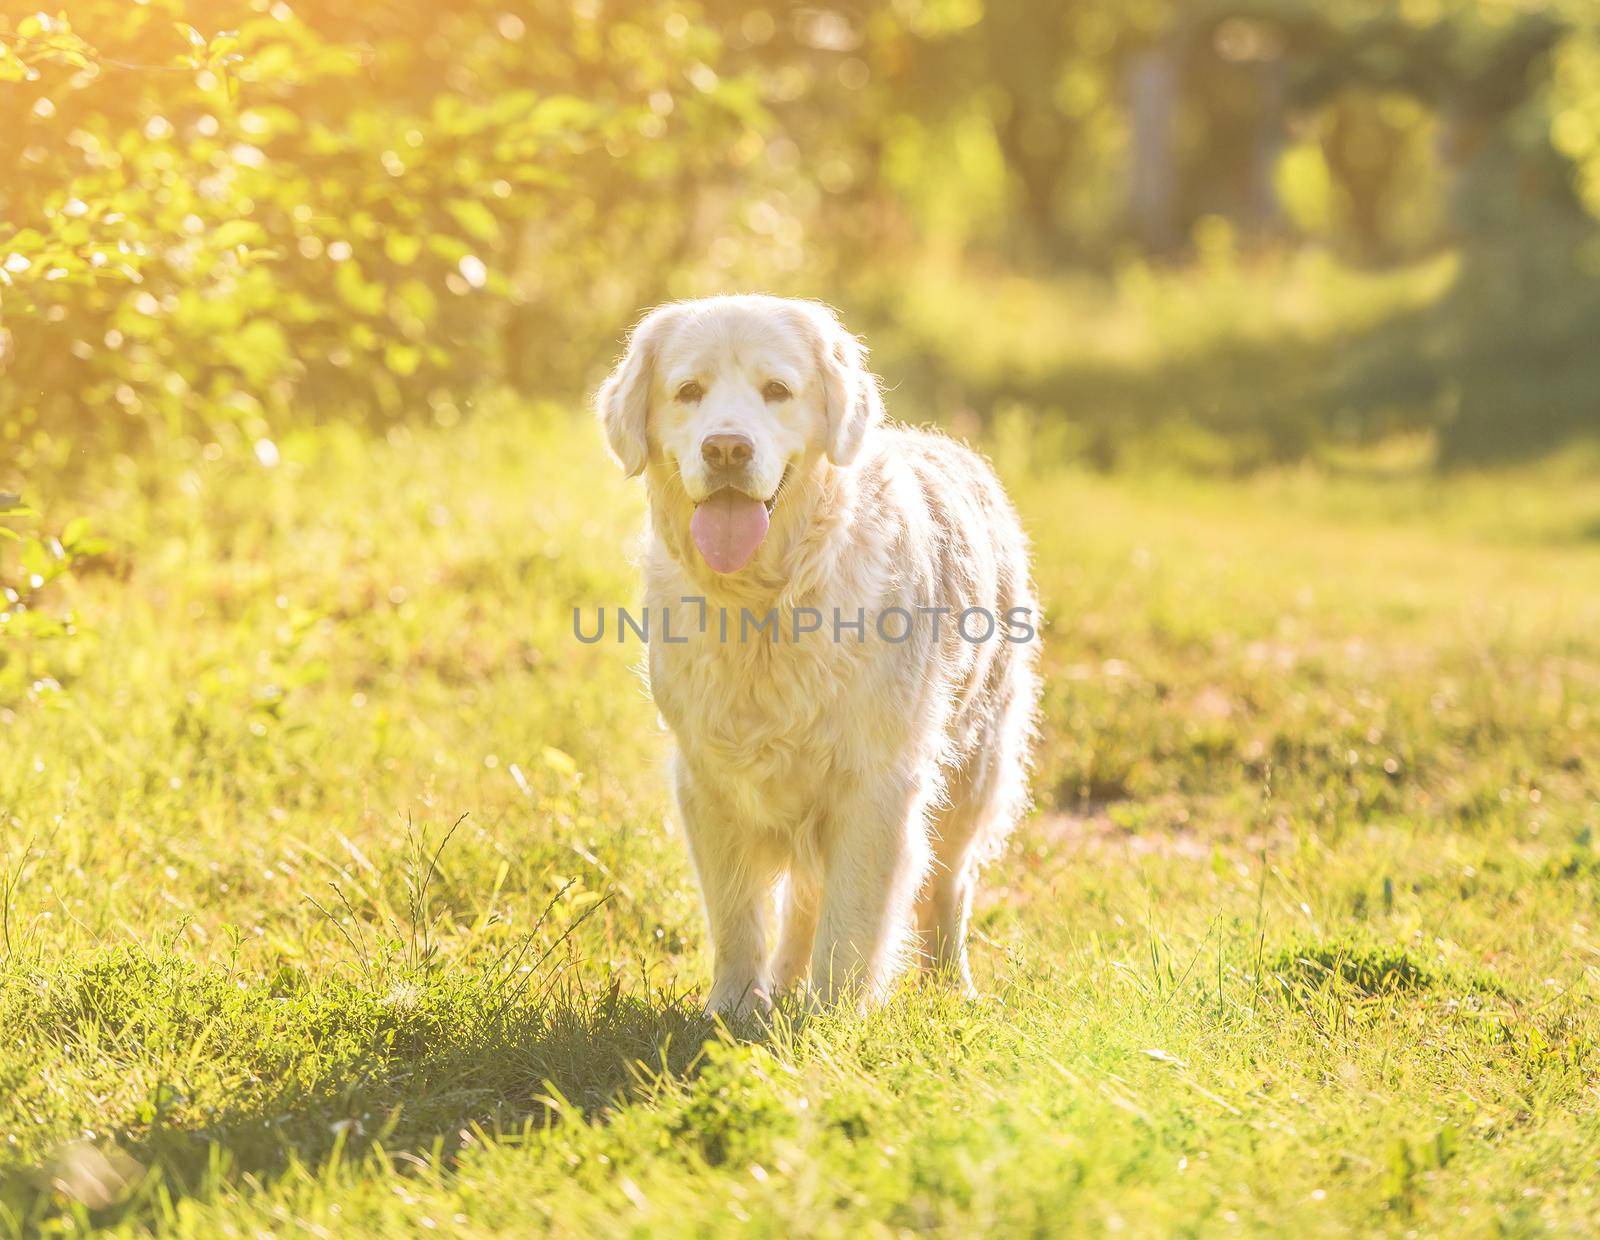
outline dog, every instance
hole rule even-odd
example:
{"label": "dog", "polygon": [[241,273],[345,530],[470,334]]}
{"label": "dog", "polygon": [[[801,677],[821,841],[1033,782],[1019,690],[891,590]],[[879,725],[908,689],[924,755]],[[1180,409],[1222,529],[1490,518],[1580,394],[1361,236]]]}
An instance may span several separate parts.
{"label": "dog", "polygon": [[864,348],[822,303],[742,294],[669,304],[648,312],[631,333],[623,356],[594,398],[609,449],[630,477],[644,476],[650,517],[642,559],[646,615],[662,621],[648,645],[648,685],[674,741],[673,784],[710,931],[715,971],[706,1009],[736,1017],[769,1008],[776,994],[801,986],[812,1003],[879,1002],[913,964],[974,993],[965,942],[978,874],[1028,808],[1027,779],[1037,700],[1037,618],[1025,531],[988,462],[944,434],[886,423],[878,379],[866,369]]}

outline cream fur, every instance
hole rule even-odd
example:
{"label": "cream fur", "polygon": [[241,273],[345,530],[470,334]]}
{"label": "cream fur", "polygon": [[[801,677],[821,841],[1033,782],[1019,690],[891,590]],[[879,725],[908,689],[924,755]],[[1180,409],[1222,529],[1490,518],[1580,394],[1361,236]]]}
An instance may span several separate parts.
{"label": "cream fur", "polygon": [[[916,960],[971,990],[965,943],[977,872],[1027,808],[1026,774],[1036,700],[1035,643],[1011,640],[967,641],[956,631],[954,612],[980,606],[996,616],[1024,607],[1038,626],[1025,535],[995,476],[981,457],[939,433],[884,424],[877,384],[855,339],[819,304],[742,295],[669,305],[646,315],[596,403],[614,453],[631,474],[644,473],[651,515],[644,561],[646,604],[654,615],[672,611],[672,632],[691,635],[685,644],[650,643],[648,666],[654,700],[676,739],[674,786],[707,914],[715,959],[708,1008],[736,1014],[764,1006],[777,991],[805,984],[822,1001],[880,999],[905,967]],[[697,449],[704,436],[732,430],[753,440],[749,493],[764,498],[779,486],[768,535],[751,564],[720,576],[701,559],[688,533],[695,502],[712,490]],[[780,640],[717,641],[716,609],[779,610]],[[927,615],[903,645],[880,639],[872,617],[890,607],[952,607],[935,641]],[[849,618],[866,609],[866,640],[831,639],[834,608]],[[825,630],[789,641],[794,608],[821,610]],[[793,396],[774,402],[761,394],[776,376]],[[701,608],[684,597],[704,597],[713,631],[698,635]],[[703,397],[679,399],[689,379],[702,384]]]}

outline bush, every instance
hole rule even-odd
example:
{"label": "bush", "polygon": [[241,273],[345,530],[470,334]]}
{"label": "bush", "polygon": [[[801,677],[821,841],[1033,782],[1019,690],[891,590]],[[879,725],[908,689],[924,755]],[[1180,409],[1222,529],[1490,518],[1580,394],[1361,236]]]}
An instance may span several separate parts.
{"label": "bush", "polygon": [[[16,494],[0,493],[0,702],[20,684],[43,672],[35,653],[41,644],[72,638],[77,631],[74,615],[51,602],[50,588],[82,562],[105,554],[108,545],[94,534],[85,518],[73,519],[56,538],[23,532],[14,527],[37,516]],[[15,550],[15,563],[8,563],[7,548]]]}
{"label": "bush", "polygon": [[504,333],[514,305],[541,288],[569,307],[614,233],[629,234],[634,271],[653,274],[649,255],[674,242],[671,213],[653,210],[681,179],[724,160],[732,140],[761,117],[745,87],[715,74],[719,42],[707,28],[672,23],[667,5],[629,5],[626,16],[556,1],[448,6],[228,3],[98,1],[0,26],[0,161],[15,171],[0,188],[0,216],[23,225],[0,239],[0,351],[11,380],[0,391],[0,450],[29,468],[160,426],[255,438],[310,411],[372,411],[384,418],[427,402],[442,406],[506,370]]}

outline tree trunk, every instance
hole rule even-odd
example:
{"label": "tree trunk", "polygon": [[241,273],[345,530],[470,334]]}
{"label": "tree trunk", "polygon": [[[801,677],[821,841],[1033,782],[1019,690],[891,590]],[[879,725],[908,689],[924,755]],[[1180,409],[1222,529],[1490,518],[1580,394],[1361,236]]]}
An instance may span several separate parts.
{"label": "tree trunk", "polygon": [[1174,146],[1174,122],[1182,77],[1176,40],[1169,38],[1132,56],[1126,78],[1132,134],[1129,204],[1134,227],[1142,243],[1153,252],[1171,252],[1179,241],[1176,213],[1177,173]]}

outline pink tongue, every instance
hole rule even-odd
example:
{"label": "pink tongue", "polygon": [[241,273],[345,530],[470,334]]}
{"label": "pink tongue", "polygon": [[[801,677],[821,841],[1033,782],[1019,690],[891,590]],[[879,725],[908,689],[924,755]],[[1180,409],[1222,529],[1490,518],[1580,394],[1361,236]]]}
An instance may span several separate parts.
{"label": "pink tongue", "polygon": [[697,505],[691,521],[690,531],[696,545],[708,565],[719,573],[732,573],[744,567],[753,557],[768,532],[769,516],[763,503],[731,488],[724,488]]}

